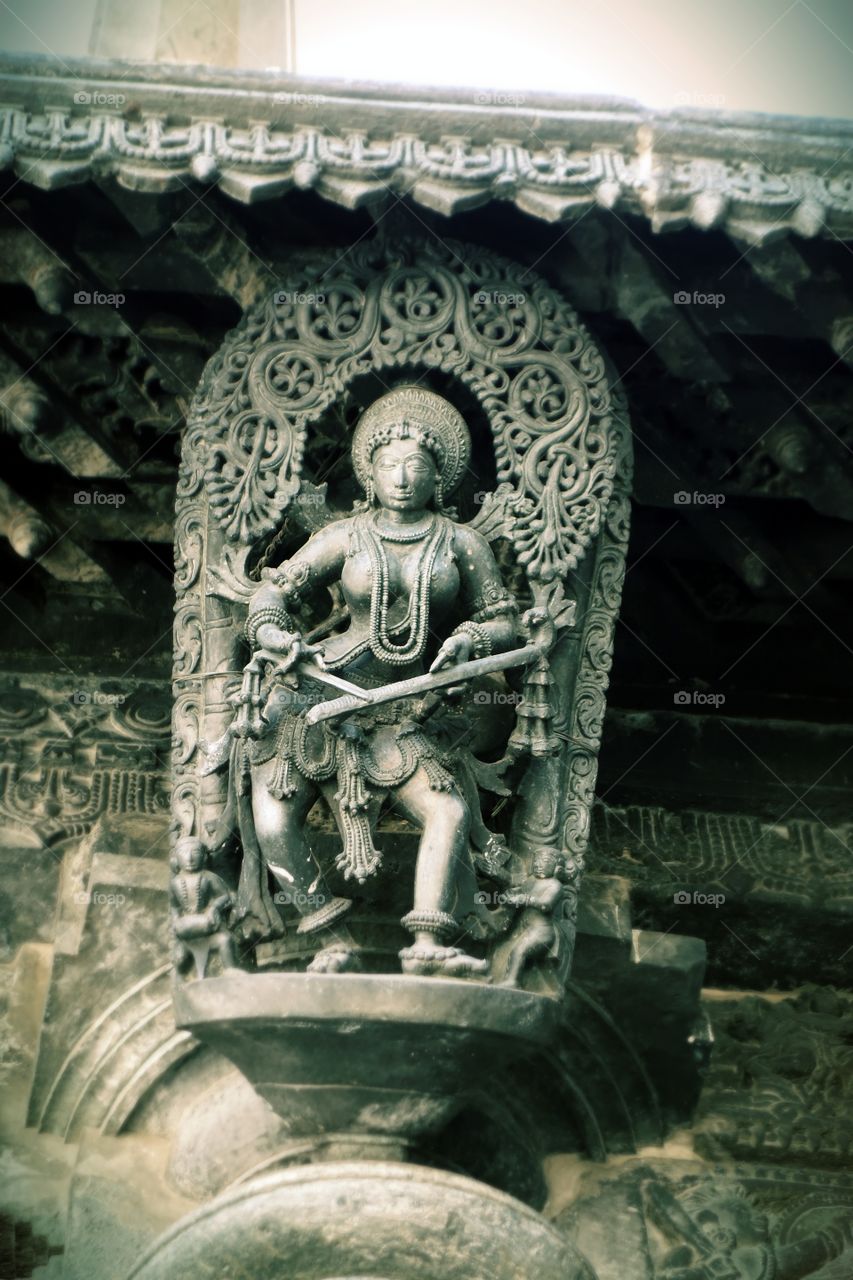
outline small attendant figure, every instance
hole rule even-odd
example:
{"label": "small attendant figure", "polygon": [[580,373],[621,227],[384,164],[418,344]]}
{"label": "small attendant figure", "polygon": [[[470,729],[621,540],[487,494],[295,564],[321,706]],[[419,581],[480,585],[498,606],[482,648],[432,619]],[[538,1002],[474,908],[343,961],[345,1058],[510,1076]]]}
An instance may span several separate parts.
{"label": "small attendant figure", "polygon": [[562,942],[560,923],[574,893],[571,883],[575,869],[573,863],[566,863],[559,848],[545,847],[536,852],[531,876],[519,885],[506,891],[503,899],[508,905],[523,908],[513,932],[514,941],[509,954],[506,971],[500,985],[517,987],[523,970],[536,958],[547,953],[556,957]]}
{"label": "small attendant figure", "polygon": [[234,897],[222,879],[205,866],[208,855],[202,841],[195,837],[184,837],[177,842],[175,853],[178,868],[171,880],[171,904],[173,912],[173,928],[176,945],[176,968],[183,973],[194,963],[198,978],[204,977],[211,951],[218,953],[223,969],[239,967],[234,940],[227,926],[235,905]]}

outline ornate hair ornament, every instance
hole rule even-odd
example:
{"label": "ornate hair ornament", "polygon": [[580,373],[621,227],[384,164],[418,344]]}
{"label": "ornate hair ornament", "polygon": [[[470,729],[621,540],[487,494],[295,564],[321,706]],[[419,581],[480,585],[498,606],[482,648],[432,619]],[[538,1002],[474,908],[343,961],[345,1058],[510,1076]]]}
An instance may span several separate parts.
{"label": "ornate hair ornament", "polygon": [[402,386],[389,392],[379,398],[365,410],[354,432],[352,448],[353,467],[360,485],[369,495],[372,489],[371,470],[372,458],[377,449],[396,439],[413,439],[430,452],[434,459],[437,471],[437,494],[448,495],[458,486],[470,458],[471,446],[470,436],[463,417],[451,403],[435,392],[416,386]]}

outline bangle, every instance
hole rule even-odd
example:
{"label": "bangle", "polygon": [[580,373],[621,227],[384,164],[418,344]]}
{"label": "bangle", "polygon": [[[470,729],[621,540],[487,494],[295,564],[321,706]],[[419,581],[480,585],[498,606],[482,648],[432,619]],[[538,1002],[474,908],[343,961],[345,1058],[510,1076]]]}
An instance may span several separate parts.
{"label": "bangle", "polygon": [[489,656],[493,650],[491,638],[489,634],[483,626],[476,622],[466,621],[455,628],[452,635],[466,635],[471,639],[473,652],[475,657]]}
{"label": "bangle", "polygon": [[257,633],[260,627],[268,623],[276,626],[285,631],[293,630],[293,622],[289,614],[282,607],[269,606],[252,613],[247,619],[245,631],[246,637],[252,650],[257,647]]}
{"label": "bangle", "polygon": [[496,618],[511,618],[517,611],[517,604],[509,596],[505,601],[484,606],[472,614],[472,618],[475,623],[483,623]]}

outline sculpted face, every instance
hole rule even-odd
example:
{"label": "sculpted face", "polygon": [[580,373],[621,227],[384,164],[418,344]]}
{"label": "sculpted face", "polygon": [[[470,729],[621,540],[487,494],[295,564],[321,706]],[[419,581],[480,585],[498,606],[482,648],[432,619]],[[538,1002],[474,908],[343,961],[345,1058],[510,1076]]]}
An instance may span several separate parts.
{"label": "sculpted face", "polygon": [[560,859],[558,851],[551,849],[542,849],[536,852],[533,862],[533,873],[538,878],[548,878],[555,875]]}
{"label": "sculpted face", "polygon": [[201,842],[186,840],[179,845],[176,851],[178,863],[183,871],[196,871],[201,869],[205,860],[205,849]]}
{"label": "sculpted face", "polygon": [[372,458],[372,479],[377,500],[383,508],[394,511],[409,512],[424,510],[435,492],[436,466],[430,453],[413,439],[397,439],[377,449]]}

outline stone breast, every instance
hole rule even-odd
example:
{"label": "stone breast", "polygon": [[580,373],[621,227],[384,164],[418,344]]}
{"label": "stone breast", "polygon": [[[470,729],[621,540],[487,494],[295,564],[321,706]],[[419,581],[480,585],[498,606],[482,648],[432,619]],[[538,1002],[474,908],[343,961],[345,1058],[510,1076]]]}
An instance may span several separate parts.
{"label": "stone breast", "polygon": [[[385,549],[389,575],[389,621],[393,623],[405,617],[413,591],[417,583],[419,558],[417,546],[405,549],[386,544]],[[369,620],[372,588],[372,572],[370,558],[366,552],[359,551],[346,560],[341,579],[342,590],[355,624]],[[431,574],[430,610],[433,617],[446,615],[459,593],[461,580],[451,551],[442,549],[436,557]]]}

